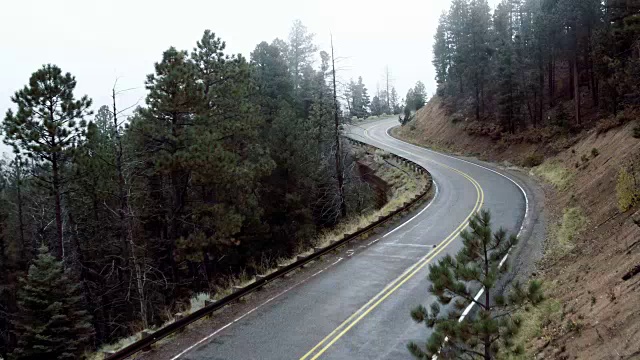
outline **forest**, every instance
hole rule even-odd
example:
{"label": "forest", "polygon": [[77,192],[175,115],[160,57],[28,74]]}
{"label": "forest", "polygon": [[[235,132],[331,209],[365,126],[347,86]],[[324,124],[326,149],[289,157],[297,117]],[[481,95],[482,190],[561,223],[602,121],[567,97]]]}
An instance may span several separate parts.
{"label": "forest", "polygon": [[[11,99],[14,104],[2,121],[2,136],[15,153],[0,162],[0,356],[12,359],[75,358],[135,331],[161,325],[171,313],[179,310],[195,293],[214,293],[233,277],[274,266],[278,258],[290,256],[309,246],[316,235],[355,215],[371,210],[374,201],[371,189],[359,179],[352,156],[341,139],[342,124],[356,118],[401,112],[397,92],[388,83],[371,101],[361,78],[355,83],[336,85],[334,55],[318,50],[305,26],[296,20],[286,41],[279,39],[258,44],[248,58],[225,52],[226,43],[207,29],[191,51],[168,48],[147,77],[145,105],[120,104],[124,91],[114,84],[111,104],[93,104],[91,98],[74,93],[76,79],[53,64],[43,65]],[[424,103],[424,84],[410,95]]]}
{"label": "forest", "polygon": [[443,98],[455,122],[466,120],[469,133],[491,136],[496,139],[521,137],[526,134],[526,140],[537,141],[546,136],[539,128],[554,129],[552,133],[573,132],[595,124],[603,118],[613,126],[631,118],[624,113],[640,105],[640,91],[637,80],[640,76],[640,2],[636,0],[504,0],[492,11],[486,0],[453,0],[449,11],[441,15],[433,47],[433,58],[438,86],[437,95]]}

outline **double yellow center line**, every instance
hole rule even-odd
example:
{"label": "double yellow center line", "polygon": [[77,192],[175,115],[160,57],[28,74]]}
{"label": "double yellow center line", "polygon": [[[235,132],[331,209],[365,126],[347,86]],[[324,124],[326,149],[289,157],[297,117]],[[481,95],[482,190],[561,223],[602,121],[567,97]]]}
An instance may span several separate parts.
{"label": "double yellow center line", "polygon": [[313,360],[317,359],[333,345],[337,341],[381,303],[434,259],[438,255],[451,243],[455,240],[462,231],[467,227],[469,219],[480,209],[484,201],[484,193],[481,187],[477,181],[467,174],[459,170],[432,160],[430,161],[458,173],[471,182],[475,188],[477,193],[477,197],[476,202],[472,210],[468,215],[452,233],[442,241],[430,252],[409,268],[401,275],[386,286],[382,291],[377,294],[348,318],[304,355],[299,360],[304,360],[308,359]]}

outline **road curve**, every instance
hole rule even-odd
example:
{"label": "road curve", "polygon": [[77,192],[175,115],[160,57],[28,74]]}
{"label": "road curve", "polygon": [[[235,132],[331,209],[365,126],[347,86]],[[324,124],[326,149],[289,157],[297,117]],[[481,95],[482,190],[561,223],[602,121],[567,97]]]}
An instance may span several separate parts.
{"label": "road curve", "polygon": [[444,255],[456,253],[462,247],[458,234],[465,226],[470,216],[481,208],[491,210],[496,228],[500,226],[514,233],[520,232],[529,204],[522,188],[509,178],[492,169],[405,143],[390,136],[387,131],[397,124],[397,120],[389,119],[348,127],[347,132],[350,137],[400,155],[422,165],[430,171],[437,187],[437,194],[433,200],[409,219],[387,233],[374,238],[367,245],[342,256],[341,260],[327,266],[320,272],[236,321],[221,329],[212,329],[211,335],[171,359],[301,359],[412,359],[405,346],[411,340],[423,342],[428,334],[425,326],[415,324],[410,318],[409,311],[418,304],[429,304],[434,300],[428,292],[429,283],[427,279],[428,265]]}

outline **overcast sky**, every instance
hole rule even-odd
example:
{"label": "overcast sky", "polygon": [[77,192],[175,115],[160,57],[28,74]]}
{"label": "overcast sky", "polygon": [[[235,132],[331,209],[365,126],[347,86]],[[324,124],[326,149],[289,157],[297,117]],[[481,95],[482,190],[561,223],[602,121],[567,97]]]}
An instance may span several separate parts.
{"label": "overcast sky", "polygon": [[[46,63],[53,63],[77,77],[76,96],[88,94],[94,101],[94,107],[109,103],[109,94],[115,79],[119,78],[119,88],[137,88],[121,99],[122,105],[130,104],[145,96],[144,83],[145,75],[153,71],[153,64],[161,59],[161,53],[170,46],[191,51],[205,29],[210,29],[227,42],[227,52],[244,54],[246,58],[259,42],[279,38],[286,39],[293,20],[299,19],[316,35],[315,40],[320,49],[329,50],[329,33],[333,33],[336,58],[340,58],[338,77],[344,82],[361,75],[371,94],[375,93],[377,82],[382,86],[384,66],[389,66],[395,86],[402,97],[417,80],[423,80],[430,96],[435,90],[434,71],[430,61],[433,37],[439,16],[450,4],[449,0],[397,0],[384,2],[339,0],[211,0],[207,1],[125,0],[3,0],[0,9],[0,111],[1,118],[11,105],[10,96],[27,83],[30,74]],[[0,145],[0,150],[7,151],[7,147]],[[490,0],[492,7],[498,0]]]}

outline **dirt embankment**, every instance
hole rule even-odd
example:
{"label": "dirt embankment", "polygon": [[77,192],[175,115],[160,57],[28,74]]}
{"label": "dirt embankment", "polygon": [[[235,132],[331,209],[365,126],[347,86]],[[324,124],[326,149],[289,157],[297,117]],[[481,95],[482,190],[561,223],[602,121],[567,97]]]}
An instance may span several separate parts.
{"label": "dirt embankment", "polygon": [[640,263],[640,227],[632,221],[640,219],[640,212],[637,207],[625,212],[619,211],[616,190],[618,172],[640,155],[640,141],[631,135],[637,120],[599,134],[594,128],[575,135],[560,135],[541,143],[494,140],[487,136],[474,136],[469,134],[464,121],[457,121],[448,117],[439,100],[435,97],[419,112],[414,120],[396,132],[397,136],[411,142],[465,155],[473,155],[487,160],[521,165],[544,158],[544,163],[530,170],[530,174],[543,182],[550,220],[544,258],[538,266],[538,276],[545,280],[549,300],[538,310],[532,311],[529,322],[523,330],[522,338],[527,342],[527,358],[588,359],[640,359],[640,273],[624,281],[622,277]]}

